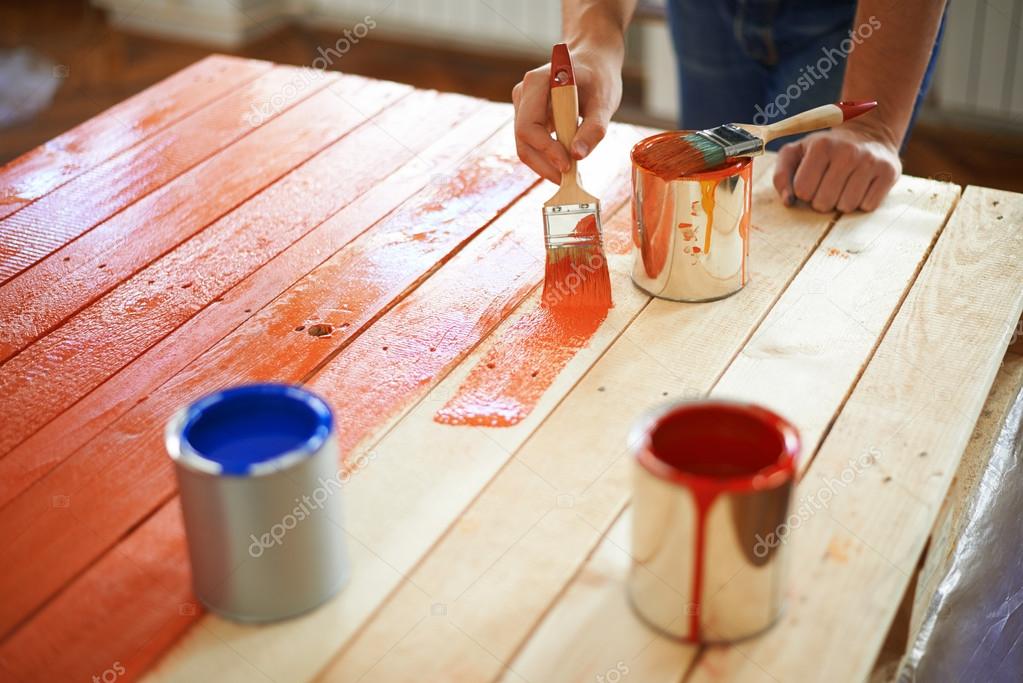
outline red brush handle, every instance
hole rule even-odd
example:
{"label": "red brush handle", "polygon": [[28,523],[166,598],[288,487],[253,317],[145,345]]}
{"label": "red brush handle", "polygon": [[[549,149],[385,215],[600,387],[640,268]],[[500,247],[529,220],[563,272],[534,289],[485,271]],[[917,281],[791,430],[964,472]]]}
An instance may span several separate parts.
{"label": "red brush handle", "polygon": [[843,122],[856,117],[873,109],[877,106],[877,101],[843,101],[836,104],[842,110],[843,116]]}
{"label": "red brush handle", "polygon": [[575,85],[575,81],[574,72],[567,44],[561,43],[555,45],[552,52],[550,78],[550,87],[552,88]]}

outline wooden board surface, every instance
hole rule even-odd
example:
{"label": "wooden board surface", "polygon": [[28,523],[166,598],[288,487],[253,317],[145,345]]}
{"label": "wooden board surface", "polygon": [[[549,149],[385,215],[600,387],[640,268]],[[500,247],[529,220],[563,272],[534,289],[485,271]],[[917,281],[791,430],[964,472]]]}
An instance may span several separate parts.
{"label": "wooden board surface", "polygon": [[[810,680],[838,670],[859,681],[869,671],[913,573],[1023,305],[1023,197],[905,177],[877,212],[838,217],[780,205],[769,182],[773,156],[755,162],[750,286],[713,305],[652,300],[631,284],[628,149],[647,132],[618,124],[582,168],[586,187],[602,198],[615,306],[584,341],[551,339],[541,357],[558,361],[520,422],[505,428],[449,426],[433,419],[481,363],[516,357],[501,350],[537,317],[544,259],[539,207],[553,192],[515,159],[509,107],[344,75],[319,76],[259,62],[213,57],[195,65],[0,170],[0,535],[7,540],[0,584],[0,674],[13,680],[84,680],[113,670],[123,680],[508,680]],[[824,512],[812,515],[791,539],[799,574],[784,621],[764,636],[729,647],[705,649],[673,643],[642,627],[625,602],[622,583],[629,566],[630,459],[624,435],[639,413],[663,401],[711,393],[755,400],[783,413],[801,429],[806,445],[798,501],[841,472],[849,453],[873,452],[878,460]],[[280,624],[246,627],[204,613],[189,589],[189,569],[172,469],[162,447],[162,426],[176,407],[227,384],[266,379],[305,383],[336,407],[343,454],[367,462],[347,484],[345,536],[355,567],[350,586],[316,612]],[[308,334],[313,324],[333,326],[327,338]]]}

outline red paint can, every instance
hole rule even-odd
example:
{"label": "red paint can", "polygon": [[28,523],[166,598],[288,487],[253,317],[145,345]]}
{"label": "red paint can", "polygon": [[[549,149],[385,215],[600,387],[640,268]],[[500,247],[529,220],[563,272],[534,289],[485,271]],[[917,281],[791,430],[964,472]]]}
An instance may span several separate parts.
{"label": "red paint can", "polygon": [[658,630],[677,639],[693,642],[728,642],[751,636],[769,627],[781,613],[784,593],[784,554],[800,441],[796,428],[775,413],[753,404],[720,400],[679,401],[646,417],[634,428],[630,439],[636,459],[632,519],[632,565],[628,581],[629,598],[640,617]]}

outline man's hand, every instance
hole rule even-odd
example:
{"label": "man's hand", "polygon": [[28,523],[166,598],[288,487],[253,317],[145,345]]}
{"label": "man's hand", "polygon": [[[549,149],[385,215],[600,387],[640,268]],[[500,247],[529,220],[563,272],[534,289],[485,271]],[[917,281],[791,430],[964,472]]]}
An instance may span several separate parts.
{"label": "man's hand", "polygon": [[777,158],[773,180],[774,185],[785,204],[791,206],[797,198],[808,203],[817,211],[830,212],[836,209],[845,213],[857,210],[870,211],[875,210],[901,175],[901,166],[897,145],[888,134],[865,123],[850,121],[837,128],[812,134],[782,147]]}
{"label": "man's hand", "polygon": [[[570,167],[570,157],[562,145],[551,136],[553,128],[550,106],[549,63],[525,74],[522,81],[513,88],[512,97],[515,108],[515,131],[517,151],[520,159],[539,175],[560,184],[562,173]],[[604,54],[598,51],[581,49],[572,51],[572,59],[579,96],[580,113],[582,121],[571,149],[571,157],[577,160],[585,158],[604,137],[611,117],[620,103],[622,92],[621,63],[614,53]]]}

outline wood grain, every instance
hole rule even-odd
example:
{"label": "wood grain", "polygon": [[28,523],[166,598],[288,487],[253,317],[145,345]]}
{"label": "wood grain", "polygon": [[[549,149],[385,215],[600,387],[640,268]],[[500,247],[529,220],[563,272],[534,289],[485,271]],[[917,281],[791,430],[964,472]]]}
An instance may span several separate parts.
{"label": "wood grain", "polygon": [[[332,220],[321,223],[273,259],[221,295],[94,390],[83,396],[0,460],[0,507],[49,471],[231,331],[291,285],[430,182],[432,173],[455,168],[459,159],[505,124],[511,112],[501,105],[486,105],[438,138],[426,137],[435,132],[427,126],[423,136],[409,136],[393,148],[391,156],[366,175],[370,179],[393,163],[408,162],[400,170],[337,212]],[[265,215],[279,218],[284,226],[306,214],[306,210],[289,215],[287,201]],[[343,172],[347,165],[329,163],[323,175],[313,174],[321,180]],[[147,283],[160,268],[160,260],[134,278]],[[320,200],[341,202],[351,188],[334,193],[324,193]],[[238,272],[239,263],[230,262],[226,272],[215,271],[216,281]],[[451,102],[441,95],[433,104],[469,102],[458,98]],[[439,105],[434,117],[438,123],[446,122]],[[420,148],[428,139],[435,139],[425,150]],[[452,113],[460,115],[461,109],[454,106]],[[350,144],[341,151],[352,151]]]}
{"label": "wood grain", "polygon": [[[12,557],[19,558],[0,579],[0,626],[5,633],[39,606],[67,581],[102,555],[121,537],[173,494],[175,480],[162,447],[163,424],[177,407],[224,385],[248,381],[297,381],[306,376],[369,325],[452,252],[458,250],[535,181],[533,174],[515,160],[511,136],[498,136],[462,163],[454,177],[443,177],[389,215],[387,219],[331,257],[138,405],[3,509],[0,534],[12,539]],[[337,333],[316,337],[295,328],[313,322],[334,324]],[[66,525],[66,515],[52,507],[53,496],[64,496],[77,515],[75,525]],[[428,239],[413,239],[413,234],[424,234]]]}
{"label": "wood grain", "polygon": [[[51,333],[0,367],[0,414],[11,415],[0,439],[0,454],[4,454],[247,274],[374,184],[410,155],[380,127],[371,124],[349,139],[345,135],[366,122],[366,115],[326,90],[234,145],[184,177],[178,178],[66,248],[77,253],[84,264],[58,281],[48,272],[46,280],[62,282],[60,287],[34,288],[30,302],[42,310],[69,308],[111,289],[100,301],[76,314]],[[382,149],[399,158],[367,173],[354,172],[344,161]],[[407,88],[392,86],[363,92],[364,106],[372,112],[409,93]],[[340,138],[340,143],[250,201],[251,197]],[[216,197],[201,201],[208,186],[227,174],[232,180],[220,183]],[[36,380],[59,372],[62,379],[60,392]],[[38,267],[66,266],[58,251],[55,259]],[[7,300],[20,300],[20,286],[5,294]],[[288,194],[316,190],[315,199]],[[17,405],[34,405],[33,411],[17,411]],[[159,256],[149,268],[124,279]],[[337,190],[321,191],[332,183],[342,186]],[[102,258],[102,268],[87,265]],[[85,252],[94,245],[99,254]],[[123,314],[131,312],[130,325]],[[419,138],[421,147],[430,139]],[[435,135],[444,129],[428,129]]]}
{"label": "wood grain", "polygon": [[880,345],[799,487],[801,497],[820,487],[822,480],[841,476],[850,458],[876,449],[877,465],[867,470],[821,514],[813,515],[792,537],[792,563],[806,579],[793,583],[789,607],[781,622],[761,638],[702,657],[691,680],[702,681],[728,676],[736,680],[804,681],[841,673],[842,680],[862,680],[867,674],[924,547],[1023,306],[1023,229],[1023,196],[969,186]]}
{"label": "wood grain", "polygon": [[[8,216],[70,180],[228,93],[272,68],[271,63],[214,55],[204,59],[114,106],[0,168],[0,219]],[[0,264],[6,264],[5,252],[0,251]]]}
{"label": "wood grain", "polygon": [[[300,78],[301,70],[278,67],[172,126],[76,178],[0,223],[0,251],[8,254],[4,261],[7,273],[24,272],[17,284],[8,280],[0,289],[0,317],[8,322],[0,345],[0,364],[55,327],[81,306],[85,296],[97,294],[94,288],[56,288],[49,286],[55,273],[74,267],[84,270],[94,256],[88,252],[89,242],[65,248],[59,256],[53,253],[144,196],[161,187],[333,82],[334,78],[315,81],[256,122],[251,119],[254,111],[278,101],[287,86]],[[22,272],[48,257],[56,262]],[[179,193],[189,185],[175,186]],[[0,281],[4,280],[4,268],[0,268]]]}

